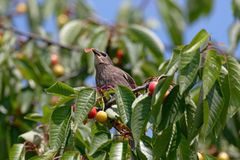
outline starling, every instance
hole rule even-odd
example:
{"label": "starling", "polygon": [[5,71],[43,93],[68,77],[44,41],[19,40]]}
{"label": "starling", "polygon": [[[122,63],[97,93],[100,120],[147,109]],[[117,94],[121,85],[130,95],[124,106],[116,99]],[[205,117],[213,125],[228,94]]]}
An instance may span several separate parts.
{"label": "starling", "polygon": [[108,55],[108,54],[97,50],[93,48],[91,50],[94,54],[95,55],[95,59],[96,79],[96,84],[98,88],[106,87],[110,86],[111,87],[116,87],[117,85],[121,85],[126,86],[132,89],[136,88],[136,84],[134,80],[129,74],[117,67],[113,65],[112,61]]}

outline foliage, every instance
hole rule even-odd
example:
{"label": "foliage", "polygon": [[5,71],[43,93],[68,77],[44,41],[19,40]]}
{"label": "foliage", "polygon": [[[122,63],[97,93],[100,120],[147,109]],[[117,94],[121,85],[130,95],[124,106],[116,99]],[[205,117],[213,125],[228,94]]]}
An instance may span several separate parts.
{"label": "foliage", "polygon": [[[213,1],[205,1],[188,0],[185,4],[187,9],[183,10],[177,2],[169,0],[156,0],[158,9],[174,47],[170,59],[166,61],[165,54],[167,48],[160,38],[152,31],[143,16],[143,8],[134,6],[129,3],[124,3],[118,14],[116,24],[106,24],[94,16],[94,11],[82,0],[73,1],[55,0],[40,2],[29,0],[19,2],[4,0],[0,1],[0,19],[0,117],[1,125],[0,133],[1,151],[3,159],[96,159],[197,159],[197,152],[202,152],[205,159],[214,159],[221,150],[229,153],[232,159],[238,159],[240,146],[239,138],[240,74],[240,64],[234,56],[239,40],[239,0],[232,0],[233,14],[237,20],[231,25],[229,50],[225,51],[215,44],[207,31],[202,28],[187,45],[183,45],[185,26],[197,21],[201,16],[207,16],[211,11],[214,5]],[[107,52],[112,59],[115,65],[130,73],[139,85],[146,85],[143,90],[136,92],[124,86],[119,86],[111,90],[104,90],[101,95],[99,90],[90,85],[93,78],[94,68],[94,62],[93,55],[84,53],[83,48],[95,48]],[[50,18],[57,19],[59,32],[59,41],[55,42],[54,36],[49,34],[42,24]],[[88,119],[88,113],[94,106],[107,112],[108,118],[107,122],[103,123],[98,122],[94,119]],[[10,26],[11,22],[22,17],[26,20],[32,34],[26,33]],[[55,53],[59,58],[58,64],[62,66],[63,70],[56,70],[51,62],[51,57]],[[147,90],[148,83],[153,80],[158,82],[153,94],[149,94]],[[113,100],[113,102],[109,107],[108,102]],[[119,56],[120,50],[124,54]]]}

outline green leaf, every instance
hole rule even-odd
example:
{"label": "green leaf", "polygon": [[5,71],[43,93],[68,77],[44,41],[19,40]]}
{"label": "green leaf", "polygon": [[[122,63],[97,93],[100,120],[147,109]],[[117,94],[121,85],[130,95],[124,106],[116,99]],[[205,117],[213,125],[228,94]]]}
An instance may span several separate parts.
{"label": "green leaf", "polygon": [[95,28],[91,34],[91,38],[89,43],[88,46],[90,48],[98,48],[96,49],[100,50],[104,51],[106,48],[108,43],[109,37],[110,36],[108,31],[105,26],[100,26],[96,28]]}
{"label": "green leaf", "polygon": [[201,16],[205,16],[209,14],[211,12],[213,4],[213,0],[200,0],[202,1],[194,0],[189,0],[187,1],[188,15],[190,23],[194,22],[195,21]]}
{"label": "green leaf", "polygon": [[159,132],[164,129],[168,128],[168,126],[174,123],[178,120],[183,116],[183,112],[185,107],[184,99],[182,97],[179,92],[179,86],[175,86],[171,91],[167,98],[165,98],[162,108],[161,116],[161,120],[159,126],[158,124],[157,132]]}
{"label": "green leaf", "polygon": [[177,48],[178,49],[173,49],[171,58],[168,64],[166,71],[166,75],[170,75],[169,76],[174,74],[178,69],[179,66],[180,56],[181,49]]}
{"label": "green leaf", "polygon": [[190,145],[187,139],[183,136],[182,135],[178,150],[179,159],[182,160],[190,159],[191,160],[198,160],[196,153],[196,152]]}
{"label": "green leaf", "polygon": [[151,144],[145,141],[146,140],[141,140],[139,145],[139,149],[144,156],[145,159],[153,159],[153,156]]}
{"label": "green leaf", "polygon": [[[226,112],[228,106],[226,106],[224,102],[224,98],[221,92],[220,86],[217,82],[212,89],[207,97],[207,99],[209,107],[209,115],[208,120],[207,127],[204,133],[207,135],[211,133],[214,133],[216,137],[218,133],[214,129],[217,124],[217,128],[222,128],[222,130],[225,124],[224,121],[226,121],[226,118],[227,112]],[[225,107],[226,109],[224,109]],[[226,115],[223,115],[224,114]]]}
{"label": "green leaf", "polygon": [[140,47],[138,46],[141,46],[137,43],[134,43],[131,41],[130,40],[127,36],[121,36],[120,39],[124,45],[124,46],[126,49],[128,54],[129,60],[133,66],[136,65],[138,58],[139,60],[140,54]]}
{"label": "green leaf", "polygon": [[[187,46],[183,48],[183,52],[186,53],[190,53],[195,52],[195,51],[200,49],[200,47],[206,45],[208,41],[210,36],[206,30],[202,29],[202,30],[197,33],[197,34]],[[189,63],[191,60],[190,58]]]}
{"label": "green leaf", "polygon": [[240,23],[239,21],[235,21],[235,23],[234,23],[230,26],[229,33],[229,38],[230,42],[229,51],[233,56],[234,54],[234,53],[236,50],[240,40]]}
{"label": "green leaf", "polygon": [[130,25],[130,28],[129,26],[128,31],[129,33],[134,35],[138,40],[139,41],[143,43],[144,45],[150,49],[155,59],[160,60],[164,59],[163,58],[164,46],[160,39],[157,36],[157,35],[150,30],[144,27],[139,25],[133,24],[134,25]]}
{"label": "green leaf", "polygon": [[204,155],[204,160],[219,160],[217,158],[211,155],[205,154]]}
{"label": "green leaf", "polygon": [[80,157],[80,153],[77,151],[67,151],[65,152],[64,152],[61,158],[61,160],[78,160],[82,157]]}
{"label": "green leaf", "polygon": [[[203,115],[204,109],[203,93],[203,89],[201,86],[200,93],[198,99],[198,104],[196,110],[193,108],[189,108],[189,114],[191,122],[189,120],[189,128],[188,132],[189,136],[188,137],[188,141],[192,141],[194,137],[198,134],[199,134],[201,128],[203,123],[204,113]],[[194,115],[191,115],[192,114]]]}
{"label": "green leaf", "polygon": [[109,156],[109,160],[128,160],[130,157],[129,152],[130,154],[130,148],[128,146],[128,142],[126,141],[122,141],[124,142],[113,142],[111,146]]}
{"label": "green leaf", "polygon": [[86,117],[90,110],[94,107],[96,100],[96,90],[91,88],[82,88],[77,94],[77,100],[76,102],[77,106],[75,114],[76,119],[75,120],[77,125],[83,122],[83,121]]}
{"label": "green leaf", "polygon": [[80,21],[78,20],[74,20],[69,22],[65,25],[64,25],[60,31],[59,35],[60,43],[67,45],[70,45],[74,43],[74,42],[78,37],[82,27],[83,26],[85,25]]}
{"label": "green leaf", "polygon": [[171,147],[173,143],[174,138],[176,135],[176,127],[175,125],[171,125],[166,129],[159,133],[155,135],[153,145],[153,155],[154,159],[161,159],[159,158],[165,159],[169,156],[168,155],[170,152]]}
{"label": "green leaf", "polygon": [[43,12],[43,17],[46,18],[50,16],[50,13],[51,15],[56,7],[58,1],[57,0],[53,0],[51,1],[46,1],[43,6],[43,10],[42,14]]}
{"label": "green leaf", "polygon": [[45,124],[49,122],[51,113],[52,113],[52,109],[51,109],[47,106],[43,106],[42,108],[43,114],[35,113],[30,113],[25,116],[24,115],[24,119],[31,120],[31,121],[45,123]]}
{"label": "green leaf", "polygon": [[89,155],[93,155],[95,152],[104,147],[111,142],[111,140],[108,134],[103,132],[98,132],[100,133],[95,134],[92,141],[90,145],[90,148],[88,153]]}
{"label": "green leaf", "polygon": [[[180,73],[178,77],[178,80],[180,88],[180,94],[184,94],[182,93],[192,84],[195,79],[197,75],[200,64],[200,56],[199,52],[196,52],[193,54],[194,56],[190,63],[183,68],[180,69]],[[181,58],[180,67],[182,63],[186,63],[187,62],[189,58],[188,55],[184,54],[182,54]]]}
{"label": "green leaf", "polygon": [[55,150],[48,150],[48,151],[43,154],[44,155],[39,156],[35,156],[30,158],[29,160],[53,160],[55,155],[57,154],[57,151]]}
{"label": "green leaf", "polygon": [[74,94],[75,94],[74,89],[66,84],[61,82],[57,82],[53,84],[53,85],[46,89],[47,93],[58,95],[63,96],[70,96]]}
{"label": "green leaf", "polygon": [[151,97],[146,94],[142,96],[140,96],[136,99],[135,100],[132,105],[133,110],[131,118],[131,126],[133,137],[135,142],[135,146],[137,146],[143,133],[145,132],[146,125],[149,118],[150,114],[149,115],[151,104]]}
{"label": "green leaf", "polygon": [[38,77],[34,66],[33,63],[32,63],[25,57],[24,57],[20,60],[16,60],[15,63],[17,68],[21,73],[24,78],[28,80],[32,80],[31,79],[35,81],[36,82],[38,82]]}
{"label": "green leaf", "polygon": [[173,77],[174,76],[170,76],[165,79],[164,78],[160,79],[154,91],[152,98],[152,109],[151,113],[153,117],[154,122],[153,126],[153,130],[155,131],[160,122],[162,117],[161,118],[162,109],[162,105],[164,98],[164,96],[166,92],[169,88],[171,83],[172,83]]}
{"label": "green leaf", "polygon": [[116,89],[116,100],[118,108],[119,113],[122,120],[124,124],[126,124],[130,122],[131,120],[132,108],[131,106],[135,98],[134,94],[132,92],[128,87],[122,86],[118,86]]}
{"label": "green leaf", "polygon": [[43,116],[41,114],[37,113],[30,113],[28,114],[27,114],[24,118],[28,120],[31,120],[37,122],[42,122],[42,118]]}
{"label": "green leaf", "polygon": [[60,147],[64,147],[70,130],[71,112],[71,107],[69,106],[64,106],[62,107],[56,108],[53,112],[51,116],[50,124],[49,129],[50,127],[49,134],[49,144],[51,149],[59,149]]}
{"label": "green leaf", "polygon": [[160,14],[163,19],[165,23],[173,43],[176,45],[178,45],[182,44],[183,40],[183,33],[185,25],[183,14],[182,10],[180,8],[176,2],[171,0],[158,0],[157,2]]}
{"label": "green leaf", "polygon": [[232,116],[235,112],[239,111],[240,105],[240,71],[240,65],[234,57],[228,56],[227,59],[228,78],[229,82],[230,100],[230,113]]}
{"label": "green leaf", "polygon": [[24,144],[14,144],[11,149],[9,155],[9,160],[22,160],[26,159],[23,157],[25,157]]}
{"label": "green leaf", "polygon": [[234,16],[239,19],[240,17],[240,1],[238,0],[232,0],[232,8]]}
{"label": "green leaf", "polygon": [[215,82],[218,78],[220,74],[221,68],[221,59],[216,51],[217,50],[208,50],[206,53],[205,62],[203,70],[203,79],[202,77],[203,85],[203,98],[205,99],[206,96],[213,86]]}

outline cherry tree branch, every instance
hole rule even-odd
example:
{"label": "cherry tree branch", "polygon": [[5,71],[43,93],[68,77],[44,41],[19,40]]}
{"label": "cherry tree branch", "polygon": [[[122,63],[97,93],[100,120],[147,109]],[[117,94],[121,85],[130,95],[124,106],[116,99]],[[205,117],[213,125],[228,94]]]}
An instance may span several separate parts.
{"label": "cherry tree branch", "polygon": [[0,24],[0,29],[7,30],[11,31],[18,35],[21,35],[28,38],[30,41],[31,39],[40,41],[44,42],[49,45],[59,46],[60,48],[65,49],[70,51],[74,51],[79,52],[81,51],[81,49],[75,46],[66,45],[59,43],[55,41],[53,41],[47,38],[39,36],[39,35],[33,33],[25,32],[19,30],[11,26],[6,26],[2,24]]}

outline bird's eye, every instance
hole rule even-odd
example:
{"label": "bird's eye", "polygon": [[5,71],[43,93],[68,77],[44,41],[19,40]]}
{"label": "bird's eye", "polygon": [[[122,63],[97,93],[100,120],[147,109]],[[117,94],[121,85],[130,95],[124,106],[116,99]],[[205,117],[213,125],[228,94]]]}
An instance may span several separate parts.
{"label": "bird's eye", "polygon": [[101,55],[105,57],[107,56],[107,54],[103,52],[101,52]]}

